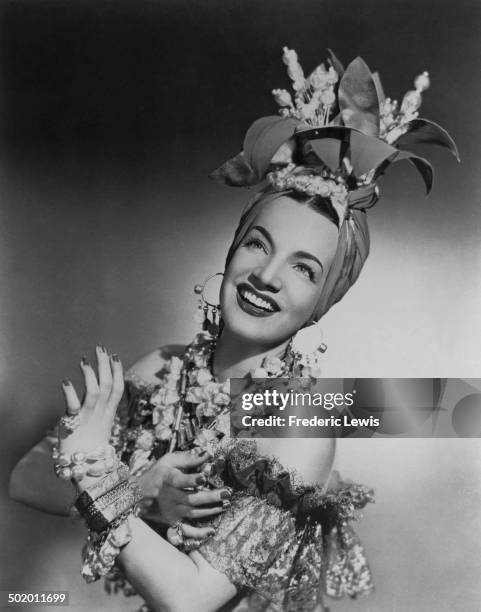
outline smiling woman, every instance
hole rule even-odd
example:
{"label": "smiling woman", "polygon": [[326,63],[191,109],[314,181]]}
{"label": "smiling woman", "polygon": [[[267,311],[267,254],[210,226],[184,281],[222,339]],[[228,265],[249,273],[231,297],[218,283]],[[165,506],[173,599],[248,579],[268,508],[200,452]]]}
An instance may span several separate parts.
{"label": "smiling woman", "polygon": [[[312,322],[315,310],[321,296],[323,286],[337,249],[338,231],[336,222],[327,215],[327,206],[315,207],[312,196],[302,199],[274,193],[267,193],[257,200],[248,220],[242,222],[228,257],[221,295],[221,302],[224,325],[229,332],[249,338],[263,350],[274,347],[286,342],[300,329]],[[248,316],[243,315],[238,308],[232,308],[235,302]]]}
{"label": "smiling woman", "polygon": [[[247,131],[243,151],[213,174],[225,183],[238,186],[265,184],[242,216],[227,256],[220,296],[220,322],[217,305],[201,304],[202,331],[188,347],[168,346],[139,360],[125,375],[126,391],[122,401],[123,371],[118,357],[97,346],[97,370],[84,358],[82,365],[86,393],[82,402],[68,379],[63,385],[67,409],[54,432],[19,463],[10,479],[13,497],[49,511],[64,512],[73,498],[90,531],[83,555],[82,574],[89,583],[106,575],[109,588],[137,591],[147,602],[142,609],[188,611],[232,610],[306,612],[325,610],[324,596],[355,596],[372,591],[373,583],[364,552],[349,522],[372,498],[372,492],[364,486],[342,481],[332,469],[336,444],[332,438],[249,440],[229,438],[230,378],[249,378],[260,368],[265,377],[313,378],[319,376],[322,348],[316,340],[308,350],[297,341],[300,334],[315,332],[317,321],[342,297],[357,279],[370,250],[366,211],[378,201],[377,179],[391,162],[410,159],[430,189],[432,178],[429,163],[406,150],[407,145],[429,141],[457,153],[453,141],[441,127],[417,117],[422,93],[430,85],[426,72],[418,77],[399,109],[383,94],[379,79],[359,57],[345,68],[332,53],[327,67],[322,63],[306,79],[294,51],[285,48],[283,58],[296,93],[294,100],[284,89],[273,93],[282,110],[280,116],[259,118]],[[63,489],[50,473],[50,452],[58,479],[65,481]]]}

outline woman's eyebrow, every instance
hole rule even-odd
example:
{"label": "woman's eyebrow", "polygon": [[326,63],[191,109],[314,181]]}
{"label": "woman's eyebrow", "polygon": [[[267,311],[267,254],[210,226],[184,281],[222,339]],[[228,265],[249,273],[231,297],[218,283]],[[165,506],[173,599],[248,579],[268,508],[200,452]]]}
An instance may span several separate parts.
{"label": "woman's eyebrow", "polygon": [[294,257],[302,258],[311,260],[317,263],[320,267],[323,272],[324,268],[322,264],[319,259],[310,253],[305,251],[298,251],[294,253]]}
{"label": "woman's eyebrow", "polygon": [[271,246],[273,245],[273,239],[271,235],[268,230],[261,226],[257,225],[251,228],[251,230],[256,230],[260,232],[267,239]]}

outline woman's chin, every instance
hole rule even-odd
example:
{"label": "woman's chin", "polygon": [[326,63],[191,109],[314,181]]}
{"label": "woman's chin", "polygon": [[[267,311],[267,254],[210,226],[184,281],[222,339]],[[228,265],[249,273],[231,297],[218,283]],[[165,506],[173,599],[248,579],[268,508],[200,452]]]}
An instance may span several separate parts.
{"label": "woman's chin", "polygon": [[228,331],[245,341],[261,346],[275,346],[280,344],[286,340],[286,332],[284,327],[279,320],[273,320],[277,313],[273,314],[272,317],[258,318],[241,312],[238,316],[233,317],[229,320],[225,321],[225,326]]}

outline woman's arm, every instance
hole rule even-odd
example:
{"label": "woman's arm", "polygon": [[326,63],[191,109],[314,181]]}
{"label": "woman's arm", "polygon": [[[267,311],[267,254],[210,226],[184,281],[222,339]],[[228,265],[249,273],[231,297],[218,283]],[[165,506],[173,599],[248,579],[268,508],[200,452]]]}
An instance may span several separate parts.
{"label": "woman's arm", "polygon": [[197,551],[187,555],[180,552],[157,534],[139,519],[129,518],[132,532],[132,540],[121,552],[117,561],[126,577],[133,586],[156,612],[215,612],[236,595],[236,588],[229,580],[226,575],[214,569]]}
{"label": "woman's arm", "polygon": [[67,516],[75,498],[74,490],[70,484],[57,478],[54,472],[52,457],[52,448],[55,440],[54,436],[47,436],[25,455],[17,464],[10,475],[9,486],[9,494],[12,499],[42,511],[63,516]]}

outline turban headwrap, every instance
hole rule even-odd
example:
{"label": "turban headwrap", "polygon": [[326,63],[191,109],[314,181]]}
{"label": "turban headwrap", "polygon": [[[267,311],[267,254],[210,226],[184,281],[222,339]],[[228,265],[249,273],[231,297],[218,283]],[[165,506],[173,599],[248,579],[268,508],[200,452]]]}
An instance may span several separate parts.
{"label": "turban headwrap", "polygon": [[323,316],[331,306],[340,300],[357,279],[369,252],[369,235],[366,210],[378,201],[377,180],[392,162],[407,160],[416,168],[423,178],[428,194],[432,186],[434,172],[428,161],[409,151],[412,144],[434,144],[446,148],[459,160],[456,145],[447,132],[436,123],[417,117],[422,93],[429,85],[428,73],[424,73],[415,79],[415,89],[406,94],[399,109],[389,98],[385,98],[378,74],[372,72],[359,56],[345,68],[331,52],[329,72],[322,64],[306,79],[295,52],[285,48],[283,59],[296,92],[295,104],[287,90],[274,90],[273,94],[281,108],[281,116],[262,117],[253,123],[246,133],[242,152],[212,173],[211,177],[230,186],[252,186],[267,180],[271,187],[260,192],[243,214],[227,257],[227,264],[265,202],[284,194],[300,192],[307,197],[318,195],[329,200],[339,216],[339,239],[334,259],[326,277],[321,296],[313,314],[315,321]]}

